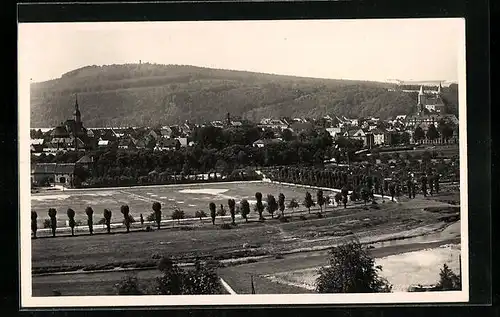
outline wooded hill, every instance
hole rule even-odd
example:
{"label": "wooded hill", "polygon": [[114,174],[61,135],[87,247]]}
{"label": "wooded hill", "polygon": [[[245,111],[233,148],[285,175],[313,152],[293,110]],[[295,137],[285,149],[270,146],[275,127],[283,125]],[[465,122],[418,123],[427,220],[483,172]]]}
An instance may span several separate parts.
{"label": "wooded hill", "polygon": [[[83,123],[87,127],[124,126],[145,126],[175,124],[188,120],[194,123],[201,123],[211,120],[220,120],[226,117],[227,112],[251,120],[259,120],[264,117],[318,117],[326,114],[351,117],[370,116],[377,116],[383,119],[400,114],[407,114],[415,108],[417,94],[386,90],[394,87],[393,84],[374,82],[307,78],[179,65],[163,65],[144,63],[138,64],[95,66],[87,66],[67,73],[56,79],[31,85],[31,127],[50,127],[72,117],[75,94],[77,92]],[[453,85],[443,90],[452,111],[456,112],[457,87]]]}

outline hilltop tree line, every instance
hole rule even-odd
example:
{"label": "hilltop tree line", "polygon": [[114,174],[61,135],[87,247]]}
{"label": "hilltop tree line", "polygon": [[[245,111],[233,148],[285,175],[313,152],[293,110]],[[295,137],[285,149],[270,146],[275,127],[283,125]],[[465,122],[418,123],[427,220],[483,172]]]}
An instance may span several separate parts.
{"label": "hilltop tree line", "polygon": [[[319,117],[328,114],[352,116],[377,116],[384,119],[409,112],[416,99],[411,94],[387,91],[387,85],[381,83],[299,78],[284,76],[206,69],[187,66],[135,64],[83,68],[64,75],[59,79],[32,85],[31,114],[32,126],[54,126],[72,116],[73,94],[78,93],[84,121],[87,126],[126,125],[152,126],[158,124],[172,124],[187,120],[201,123],[210,120],[222,119],[227,112],[238,113],[248,119],[259,120],[264,117],[301,116]],[[450,104],[456,105],[455,100],[450,100]],[[450,89],[451,95],[458,94]]]}

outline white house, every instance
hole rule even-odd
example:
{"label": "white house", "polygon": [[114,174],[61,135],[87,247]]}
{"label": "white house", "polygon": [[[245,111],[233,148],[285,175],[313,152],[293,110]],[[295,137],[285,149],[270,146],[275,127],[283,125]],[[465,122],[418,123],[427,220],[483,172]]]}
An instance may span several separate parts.
{"label": "white house", "polygon": [[261,148],[271,144],[276,144],[282,142],[282,140],[280,139],[260,139],[256,141],[253,144],[254,147],[258,147]]}
{"label": "white house", "polygon": [[335,139],[337,135],[341,133],[341,128],[339,127],[336,127],[332,128],[326,128],[326,131],[330,134],[333,139]]}
{"label": "white house", "polygon": [[374,144],[377,145],[382,145],[386,143],[386,139],[385,134],[386,136],[385,132],[384,132],[379,129],[375,129],[371,131],[374,137]]}
{"label": "white house", "polygon": [[181,147],[187,147],[188,145],[187,138],[186,138],[179,137],[175,139],[179,141]]}
{"label": "white house", "polygon": [[108,140],[104,140],[100,139],[98,142],[98,147],[104,148],[102,147],[108,147],[110,145],[110,141]]}

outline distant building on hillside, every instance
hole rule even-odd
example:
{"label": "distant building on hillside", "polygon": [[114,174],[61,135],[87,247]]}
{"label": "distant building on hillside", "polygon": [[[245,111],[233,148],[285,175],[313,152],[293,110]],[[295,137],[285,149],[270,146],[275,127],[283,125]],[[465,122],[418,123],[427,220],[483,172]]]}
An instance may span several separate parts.
{"label": "distant building on hillside", "polygon": [[425,94],[422,85],[418,95],[417,106],[416,112],[412,114],[405,117],[405,122],[406,126],[411,126],[415,127],[420,126],[426,130],[430,124],[437,126],[439,121],[442,119],[458,124],[458,120],[455,115],[446,113],[446,108],[443,101],[441,97],[441,84],[438,88],[438,94],[435,96],[430,98]]}

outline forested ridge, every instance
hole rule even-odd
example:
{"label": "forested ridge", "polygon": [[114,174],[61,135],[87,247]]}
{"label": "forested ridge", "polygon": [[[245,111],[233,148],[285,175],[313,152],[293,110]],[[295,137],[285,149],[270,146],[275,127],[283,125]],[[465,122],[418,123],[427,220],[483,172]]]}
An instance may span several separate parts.
{"label": "forested ridge", "polygon": [[[373,82],[307,78],[177,65],[163,65],[144,63],[134,64],[98,66],[88,66],[63,74],[61,78],[39,83],[33,83],[31,87],[31,127],[50,127],[72,117],[74,97],[77,93],[85,127],[123,126],[150,126],[158,124],[177,124],[186,120],[196,123],[202,123],[208,120],[219,120],[224,118],[227,112],[254,121],[266,117],[319,117],[327,114],[352,117],[369,116],[377,116],[383,119],[397,115],[410,113],[416,104],[417,94],[395,91],[388,91],[392,84]],[[444,97],[452,110],[456,111],[457,89],[454,85],[444,89]]]}

